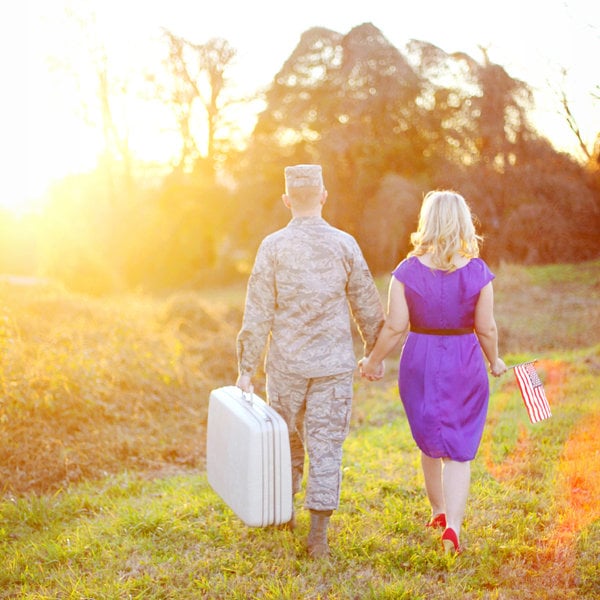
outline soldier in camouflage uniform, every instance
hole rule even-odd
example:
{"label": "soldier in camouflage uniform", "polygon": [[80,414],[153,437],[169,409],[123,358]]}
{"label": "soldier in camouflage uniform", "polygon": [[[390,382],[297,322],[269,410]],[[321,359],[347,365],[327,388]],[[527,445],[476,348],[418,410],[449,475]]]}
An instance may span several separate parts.
{"label": "soldier in camouflage uniform", "polygon": [[305,506],[311,513],[311,528],[308,539],[308,551],[311,556],[328,556],[327,529],[330,515],[339,505],[341,478],[342,445],[349,431],[354,372],[356,365],[351,328],[352,317],[363,339],[366,356],[370,352],[385,319],[380,297],[358,244],[352,236],[328,224],[320,214],[327,197],[320,165],[299,165],[285,168],[286,191],[282,200],[291,211],[292,218],[286,227],[267,236],[259,247],[248,285],[243,323],[237,338],[238,372],[237,386],[246,391],[251,391],[251,378],[257,368],[264,349],[268,346],[265,363],[267,398],[270,405],[282,415],[288,426],[292,459],[293,494],[300,492],[306,451],[309,465]]}

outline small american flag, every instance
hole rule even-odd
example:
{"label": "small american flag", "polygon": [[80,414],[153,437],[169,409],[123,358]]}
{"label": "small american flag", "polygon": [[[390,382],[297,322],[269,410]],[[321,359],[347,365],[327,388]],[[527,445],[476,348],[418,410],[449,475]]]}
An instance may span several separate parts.
{"label": "small american flag", "polygon": [[514,373],[531,422],[536,423],[550,417],[551,415],[550,407],[546,397],[542,382],[534,366],[534,361],[518,364],[514,368]]}

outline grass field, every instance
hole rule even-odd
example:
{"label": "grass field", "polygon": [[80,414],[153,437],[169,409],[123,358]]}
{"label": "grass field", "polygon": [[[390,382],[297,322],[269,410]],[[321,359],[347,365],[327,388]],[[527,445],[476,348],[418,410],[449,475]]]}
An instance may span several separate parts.
{"label": "grass field", "polygon": [[259,529],[244,527],[208,486],[203,468],[207,399],[211,389],[235,381],[235,337],[241,318],[244,288],[177,294],[161,300],[135,296],[96,299],[70,294],[56,287],[0,287],[1,400],[0,409],[0,598],[121,599],[253,598],[278,599],[596,599],[600,595],[600,262],[527,268],[504,264],[496,269],[496,311],[506,363],[535,358],[554,414],[551,419],[531,426],[511,373],[493,381],[488,422],[479,454],[473,465],[473,482],[463,533],[466,551],[458,557],[444,557],[438,536],[422,526],[429,516],[416,452],[395,385],[397,355],[388,359],[386,377],[375,385],[356,381],[352,428],[345,446],[342,503],[331,520],[331,560],[311,562],[303,551],[309,521],[298,497],[298,528],[294,534],[273,528]]}

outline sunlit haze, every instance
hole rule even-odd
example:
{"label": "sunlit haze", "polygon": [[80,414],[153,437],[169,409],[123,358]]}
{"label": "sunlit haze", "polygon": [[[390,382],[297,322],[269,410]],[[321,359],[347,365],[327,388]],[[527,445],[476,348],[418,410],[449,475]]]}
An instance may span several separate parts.
{"label": "sunlit haze", "polygon": [[[384,1],[330,3],[314,0],[291,4],[272,0],[203,2],[189,0],[113,2],[69,2],[65,0],[30,0],[20,8],[5,3],[2,8],[3,53],[13,85],[4,83],[3,88],[12,94],[0,118],[5,136],[3,148],[12,165],[0,204],[13,211],[24,210],[43,195],[51,181],[94,166],[101,148],[101,132],[91,116],[95,107],[81,105],[87,86],[93,85],[86,68],[81,32],[64,14],[69,5],[77,12],[90,5],[97,17],[98,42],[106,48],[113,74],[125,80],[135,69],[148,68],[162,59],[158,41],[161,26],[200,44],[218,36],[227,40],[237,51],[235,76],[239,91],[250,93],[268,84],[296,46],[302,33],[311,27],[322,26],[343,33],[364,22],[371,22],[400,50],[411,39],[425,40],[449,52],[463,51],[480,60],[480,46],[486,48],[492,61],[505,67],[509,74],[528,83],[535,90],[537,107],[533,120],[541,133],[552,140],[556,147],[577,154],[576,140],[560,113],[555,91],[562,86],[570,100],[576,117],[588,144],[599,131],[598,104],[591,96],[599,82],[595,60],[600,50],[600,2],[589,0],[547,0],[543,3],[512,0],[487,5],[484,11],[479,0],[462,0],[401,4]],[[175,153],[175,142],[160,111],[141,110],[129,105],[117,107],[127,120],[132,150],[138,158],[165,162]],[[12,25],[23,21],[28,29],[27,55],[22,55],[18,28]],[[242,128],[249,131],[254,120],[247,114]],[[560,76],[562,68],[567,70],[566,79]],[[24,68],[17,66],[24,59]]]}

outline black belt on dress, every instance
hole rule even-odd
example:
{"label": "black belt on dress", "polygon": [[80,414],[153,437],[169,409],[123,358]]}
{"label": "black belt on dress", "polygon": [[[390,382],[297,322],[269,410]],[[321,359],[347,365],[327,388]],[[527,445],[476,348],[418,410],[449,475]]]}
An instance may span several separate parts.
{"label": "black belt on dress", "polygon": [[451,336],[452,335],[464,335],[474,333],[473,328],[466,328],[444,329],[433,329],[411,326],[410,331],[413,332],[422,334],[433,335]]}

